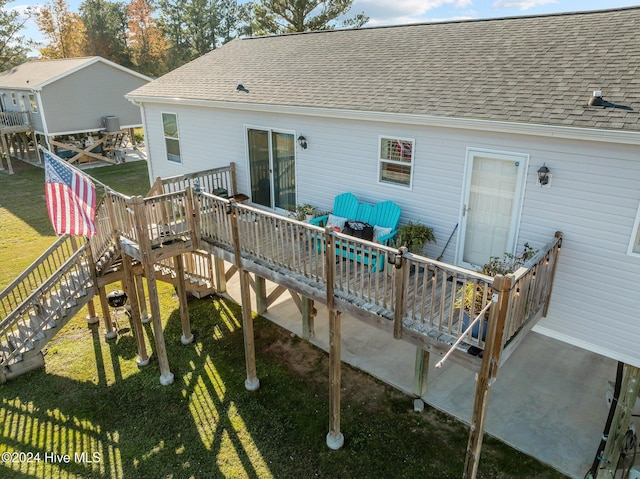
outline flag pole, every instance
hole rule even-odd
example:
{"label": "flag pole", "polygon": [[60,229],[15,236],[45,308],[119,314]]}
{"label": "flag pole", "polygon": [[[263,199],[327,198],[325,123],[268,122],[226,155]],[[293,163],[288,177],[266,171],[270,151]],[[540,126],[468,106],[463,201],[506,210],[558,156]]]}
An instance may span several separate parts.
{"label": "flag pole", "polygon": [[53,157],[58,160],[63,162],[67,166],[73,170],[87,177],[92,180],[96,184],[102,186],[106,190],[113,190],[109,186],[103,183],[92,176],[88,174],[79,168],[70,163],[65,161],[52,152],[41,145],[38,145],[38,147],[41,151],[45,153],[49,153]]}

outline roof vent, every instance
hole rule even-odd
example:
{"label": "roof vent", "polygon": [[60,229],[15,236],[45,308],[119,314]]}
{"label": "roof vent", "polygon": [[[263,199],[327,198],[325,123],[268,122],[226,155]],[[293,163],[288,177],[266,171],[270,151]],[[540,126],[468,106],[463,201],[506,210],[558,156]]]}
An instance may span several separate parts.
{"label": "roof vent", "polygon": [[604,103],[602,96],[602,91],[598,90],[594,91],[593,90],[593,94],[588,103],[589,106],[602,106]]}

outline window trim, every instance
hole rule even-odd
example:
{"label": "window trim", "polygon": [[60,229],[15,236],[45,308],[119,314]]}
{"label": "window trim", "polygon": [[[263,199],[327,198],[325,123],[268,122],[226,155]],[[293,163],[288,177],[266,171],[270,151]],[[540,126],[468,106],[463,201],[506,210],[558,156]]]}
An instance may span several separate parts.
{"label": "window trim", "polygon": [[[165,157],[168,162],[175,164],[183,165],[182,152],[180,141],[180,130],[178,118],[178,113],[176,112],[162,111],[160,117],[161,115],[162,132],[164,141]],[[177,138],[175,138],[166,136],[165,131],[164,115],[172,115],[175,117]],[[177,161],[169,158],[169,152],[167,146],[167,139],[178,141],[179,160]]]}
{"label": "window trim", "polygon": [[15,92],[12,92],[11,94],[12,104],[13,106],[17,106],[18,104],[17,96]]}
{"label": "window trim", "polygon": [[28,93],[28,98],[30,106],[30,109],[32,113],[38,113],[38,107],[36,95],[32,93],[30,93],[29,95]]}
{"label": "window trim", "polygon": [[[383,185],[391,187],[400,188],[404,190],[412,190],[414,174],[416,153],[416,142],[415,138],[404,137],[396,135],[379,135],[377,143],[377,155],[378,159],[377,178],[377,183]],[[408,163],[382,158],[382,139],[395,140],[405,142],[411,142],[411,162]],[[410,169],[409,184],[403,184],[390,181],[385,181],[381,179],[382,175],[382,167],[383,163],[397,164],[404,166],[409,166]]]}
{"label": "window trim", "polygon": [[[639,204],[636,215],[634,223],[632,230],[632,234],[629,243],[627,251],[628,255],[640,258],[640,204]],[[637,249],[634,251],[636,244],[638,245]]]}

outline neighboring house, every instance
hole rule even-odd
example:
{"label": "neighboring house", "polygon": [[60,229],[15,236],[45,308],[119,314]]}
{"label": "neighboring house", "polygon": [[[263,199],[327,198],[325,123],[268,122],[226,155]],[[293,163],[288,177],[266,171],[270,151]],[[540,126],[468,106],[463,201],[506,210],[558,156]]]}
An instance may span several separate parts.
{"label": "neighboring house", "polygon": [[[526,243],[538,249],[560,229],[564,239],[548,314],[537,326],[538,332],[640,368],[640,231],[640,35],[640,7],[613,10],[310,33],[239,39],[127,94],[142,109],[151,177],[164,177],[236,163],[239,188],[256,204],[277,210],[305,202],[329,210],[336,195],[349,190],[368,203],[391,199],[401,207],[404,221],[419,221],[434,227],[438,242],[425,248],[429,257],[438,257],[454,228],[459,225],[442,260],[467,267],[479,267],[493,256],[520,252]],[[538,170],[548,168],[550,176],[539,185]]]}
{"label": "neighboring house", "polygon": [[123,97],[126,93],[149,82],[150,78],[100,57],[83,57],[66,59],[29,61],[0,73],[0,105],[2,112],[29,112],[31,125],[41,144],[49,144],[53,141],[79,140],[91,136],[97,140],[101,131],[112,131],[130,129],[142,125],[140,110]]}

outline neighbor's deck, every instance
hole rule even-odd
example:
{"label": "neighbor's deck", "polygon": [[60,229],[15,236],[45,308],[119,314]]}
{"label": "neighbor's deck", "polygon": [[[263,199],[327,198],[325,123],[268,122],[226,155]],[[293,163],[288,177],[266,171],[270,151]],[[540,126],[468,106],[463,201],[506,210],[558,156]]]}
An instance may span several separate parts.
{"label": "neighbor's deck", "polygon": [[[327,304],[330,296],[336,309],[371,324],[428,351],[445,354],[463,333],[464,311],[459,306],[465,291],[471,288],[480,299],[476,302],[477,310],[493,307],[493,278],[452,265],[337,233],[208,193],[221,188],[235,194],[233,178],[228,167],[159,182],[155,192],[159,194],[145,198],[128,198],[110,191],[97,221],[105,223],[98,231],[107,232],[106,237],[93,240],[96,259],[101,256],[100,244],[109,245],[112,230],[119,231],[123,252],[142,261],[145,250],[154,262],[171,263],[171,257],[187,252],[204,261],[187,260],[187,274],[201,277],[217,276],[219,280],[233,272],[220,270],[224,260],[247,271],[297,293],[299,306],[304,298]],[[508,312],[502,344],[502,361],[506,360],[526,333],[546,310],[551,289],[554,268],[561,240],[559,235],[538,252],[527,265],[514,273],[509,290]],[[478,371],[485,345],[483,338],[487,323],[478,320],[479,331],[469,332],[456,347],[450,359]],[[354,262],[334,253],[342,248],[358,256]],[[213,255],[217,261],[206,261],[207,255]],[[474,319],[478,310],[468,313]]]}

